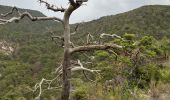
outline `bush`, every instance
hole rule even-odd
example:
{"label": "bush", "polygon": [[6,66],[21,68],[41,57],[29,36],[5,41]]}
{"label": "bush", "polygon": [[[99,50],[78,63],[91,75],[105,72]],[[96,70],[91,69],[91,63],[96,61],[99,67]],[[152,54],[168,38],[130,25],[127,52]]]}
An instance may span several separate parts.
{"label": "bush", "polygon": [[161,76],[161,80],[164,82],[168,82],[166,83],[170,82],[170,70],[164,70],[166,69],[160,71]]}
{"label": "bush", "polygon": [[141,81],[139,83],[140,86],[145,87],[143,86],[148,86],[151,80],[158,81],[160,80],[161,76],[159,70],[159,69],[156,65],[150,64],[149,65],[141,66],[138,70],[138,76],[139,74],[138,79],[139,77]]}
{"label": "bush", "polygon": [[73,100],[87,100],[88,96],[87,98],[87,87],[83,86],[79,86],[81,87],[77,87],[77,88],[73,94]]}
{"label": "bush", "polygon": [[152,45],[153,39],[155,39],[151,36],[146,36],[142,37],[142,39],[140,41],[140,45],[144,46],[148,46]]}
{"label": "bush", "polygon": [[96,59],[102,61],[100,60],[105,60],[108,56],[109,58],[109,53],[105,51],[97,51],[96,53],[95,51],[96,57]]}
{"label": "bush", "polygon": [[125,33],[123,37],[127,40],[129,40],[130,41],[135,39],[135,34],[131,34]]}

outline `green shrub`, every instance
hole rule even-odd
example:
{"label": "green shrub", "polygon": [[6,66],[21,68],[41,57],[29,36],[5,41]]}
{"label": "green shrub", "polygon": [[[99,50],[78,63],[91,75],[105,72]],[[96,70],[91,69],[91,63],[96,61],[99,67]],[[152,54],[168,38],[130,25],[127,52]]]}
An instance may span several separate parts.
{"label": "green shrub", "polygon": [[95,55],[96,59],[102,61],[100,60],[105,60],[108,56],[109,58],[109,53],[105,51],[98,51],[94,53],[96,54]]}
{"label": "green shrub", "polygon": [[130,41],[135,39],[135,34],[133,34],[125,33],[123,36],[125,39]]}
{"label": "green shrub", "polygon": [[73,95],[72,99],[73,97],[73,100],[87,100],[88,96],[87,98],[88,95],[87,94],[88,90],[87,92],[87,87],[83,86],[79,86],[81,87],[75,87],[78,88],[74,91]]}
{"label": "green shrub", "polygon": [[159,67],[153,64],[149,64],[149,65],[142,66],[139,68],[137,73],[139,73],[136,75],[140,75],[136,77],[138,77],[140,81],[139,80],[139,85],[143,87],[146,86],[148,86],[151,80],[158,81],[159,81],[161,77],[159,69]]}
{"label": "green shrub", "polygon": [[170,70],[164,70],[166,69],[160,71],[161,76],[161,80],[164,82],[170,82]]}
{"label": "green shrub", "polygon": [[143,36],[145,37],[141,37],[143,38],[141,39],[139,44],[143,46],[148,46],[152,44],[153,43],[153,39],[155,39],[151,36]]}

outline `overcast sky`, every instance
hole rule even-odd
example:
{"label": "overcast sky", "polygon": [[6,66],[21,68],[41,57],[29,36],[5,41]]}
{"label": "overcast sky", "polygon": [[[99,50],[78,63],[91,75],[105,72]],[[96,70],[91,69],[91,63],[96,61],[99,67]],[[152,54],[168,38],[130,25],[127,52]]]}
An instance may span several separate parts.
{"label": "overcast sky", "polygon": [[[86,21],[87,21],[99,18],[99,17],[103,16],[116,14],[128,11],[144,5],[170,5],[170,0],[88,0],[88,2],[83,6],[73,13],[72,17],[71,18],[71,23]],[[38,0],[0,0],[0,5],[16,6],[20,8],[22,8],[31,9],[40,11],[43,13],[48,16],[57,16],[62,17],[62,15],[61,13],[57,13],[57,14],[53,12],[46,9],[45,9],[44,5],[40,5],[38,2]],[[64,8],[64,6],[67,7],[68,5],[68,0],[46,0],[53,4],[55,4],[59,6],[63,5]]]}

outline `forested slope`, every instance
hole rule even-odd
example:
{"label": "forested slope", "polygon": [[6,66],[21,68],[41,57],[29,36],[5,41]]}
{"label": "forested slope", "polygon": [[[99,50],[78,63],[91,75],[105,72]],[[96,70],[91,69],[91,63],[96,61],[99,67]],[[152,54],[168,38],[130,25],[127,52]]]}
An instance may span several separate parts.
{"label": "forested slope", "polygon": [[98,34],[103,32],[113,34],[118,34],[131,33],[136,34],[139,36],[145,35],[149,35],[159,38],[166,36],[170,37],[170,32],[169,28],[170,24],[170,14],[169,9],[170,11],[170,6],[168,5],[148,5],[150,6],[145,6],[123,13],[115,15],[108,16],[102,17],[99,19],[84,23],[80,30],[82,32],[92,32]]}
{"label": "forested slope", "polygon": [[[105,39],[111,43],[117,43],[126,47],[122,50],[115,50],[115,53],[121,56],[116,56],[113,52],[107,51],[97,51],[93,53],[92,52],[85,54],[78,54],[73,57],[80,56],[80,59],[94,62],[90,67],[102,70],[101,77],[97,77],[95,85],[85,79],[85,77],[79,73],[74,74],[75,78],[72,79],[73,87],[75,91],[72,95],[73,99],[78,98],[83,98],[86,100],[90,98],[109,100],[111,96],[126,98],[136,95],[141,94],[149,95],[145,93],[150,87],[152,80],[157,82],[160,81],[166,84],[170,81],[170,73],[167,61],[169,55],[170,45],[169,41],[170,35],[170,28],[169,30],[170,22],[170,6],[162,6],[156,5],[154,6],[146,6],[124,13],[116,15],[102,17],[102,18],[88,22],[82,23],[79,26],[78,33],[71,38],[76,45],[82,44],[82,41],[85,41],[86,37],[89,32],[93,35],[96,41],[101,33],[118,34],[127,41],[123,41],[120,39]],[[60,47],[52,40],[48,31],[52,31],[58,35],[62,35],[62,25],[56,22],[49,21],[31,22],[26,18],[18,23],[10,23],[6,25],[1,25],[0,28],[0,89],[0,99],[4,100],[9,99],[9,100],[22,99],[26,98],[30,100],[37,96],[37,92],[33,93],[32,90],[35,84],[43,78],[51,79],[55,77],[54,71],[56,67],[60,65],[63,52],[61,46]],[[59,90],[51,90],[49,91],[45,91],[42,96],[43,100],[51,98],[58,98]],[[4,6],[0,6],[0,13],[5,13],[11,10],[11,7]],[[37,11],[21,9],[23,11],[27,11],[31,13],[35,16],[44,16],[43,14]],[[96,59],[85,59],[86,56],[92,56]],[[109,83],[110,79],[114,81],[114,87]],[[95,80],[92,74],[88,74],[90,78]],[[73,27],[78,24],[73,24],[72,29]],[[6,49],[7,53],[3,53]],[[160,41],[155,40],[160,38]],[[111,88],[115,91],[110,91]]]}

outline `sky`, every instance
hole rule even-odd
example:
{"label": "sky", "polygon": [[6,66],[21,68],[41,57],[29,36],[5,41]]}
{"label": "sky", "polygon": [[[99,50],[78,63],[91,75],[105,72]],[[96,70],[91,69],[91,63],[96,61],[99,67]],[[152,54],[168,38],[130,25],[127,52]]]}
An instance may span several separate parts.
{"label": "sky", "polygon": [[[170,5],[170,0],[88,0],[88,2],[86,3],[73,13],[70,20],[72,22],[70,23],[83,22],[88,21],[100,18],[100,17],[110,15],[114,15],[120,13],[126,12],[133,9],[146,5]],[[61,18],[62,18],[63,14],[59,12],[56,12],[58,13],[46,9],[45,7],[46,6],[42,4],[40,5],[38,1],[39,0],[0,0],[0,5],[15,6],[19,8],[23,8],[28,9],[37,10],[43,13],[47,16],[57,16]],[[67,7],[68,5],[68,0],[45,0],[52,4],[54,4],[60,7],[62,5],[63,7]]]}

